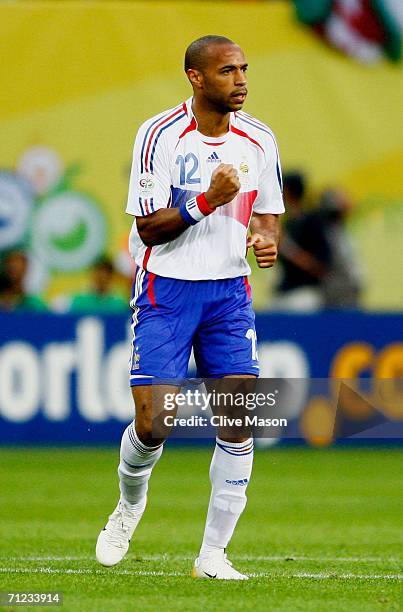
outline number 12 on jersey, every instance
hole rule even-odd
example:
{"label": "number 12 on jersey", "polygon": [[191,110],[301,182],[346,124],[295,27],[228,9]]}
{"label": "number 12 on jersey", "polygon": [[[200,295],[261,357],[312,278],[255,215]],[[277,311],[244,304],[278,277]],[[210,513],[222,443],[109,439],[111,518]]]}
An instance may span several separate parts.
{"label": "number 12 on jersey", "polygon": [[176,165],[179,165],[180,175],[180,185],[191,184],[200,184],[200,177],[193,177],[197,172],[199,165],[198,159],[194,153],[188,153],[185,157],[179,154],[176,160]]}

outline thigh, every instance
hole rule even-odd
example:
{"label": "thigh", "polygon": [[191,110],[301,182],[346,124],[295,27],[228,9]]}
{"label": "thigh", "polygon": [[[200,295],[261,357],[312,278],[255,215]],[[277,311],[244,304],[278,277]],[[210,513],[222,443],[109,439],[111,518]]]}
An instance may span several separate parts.
{"label": "thigh", "polygon": [[259,368],[256,342],[255,319],[249,289],[243,278],[233,280],[232,289],[227,296],[218,302],[211,304],[196,333],[194,343],[195,358],[198,369],[198,376],[214,378],[235,375],[259,375]]}
{"label": "thigh", "polygon": [[141,270],[136,273],[133,297],[131,304],[133,311],[131,328],[132,332],[132,343],[130,361],[130,386],[153,384],[156,379],[179,380],[186,377],[192,345],[193,334],[199,322],[197,309],[189,309],[188,288],[185,282],[155,276]]}

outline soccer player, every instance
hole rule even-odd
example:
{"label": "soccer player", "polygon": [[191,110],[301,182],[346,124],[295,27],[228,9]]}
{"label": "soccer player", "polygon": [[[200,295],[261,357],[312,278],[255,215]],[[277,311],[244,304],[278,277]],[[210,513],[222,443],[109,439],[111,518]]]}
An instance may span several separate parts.
{"label": "soccer player", "polygon": [[[98,561],[105,566],[114,566],[125,556],[133,533],[145,510],[149,477],[162,452],[164,440],[153,437],[152,405],[173,387],[155,384],[160,379],[182,379],[186,377],[189,358],[193,346],[199,376],[214,378],[230,377],[255,378],[259,372],[254,321],[248,277],[250,270],[246,258],[247,247],[253,247],[258,266],[269,269],[276,261],[279,232],[279,214],[284,213],[280,165],[275,138],[267,125],[241,111],[247,95],[247,63],[242,49],[229,39],[219,36],[206,36],[191,43],[185,53],[185,71],[193,89],[193,98],[146,121],[140,128],[135,141],[127,210],[135,218],[130,237],[130,249],[137,265],[131,306],[133,310],[133,338],[130,379],[135,406],[135,421],[128,426],[122,438],[118,471],[121,495],[118,504],[98,538],[96,553]],[[210,469],[211,493],[203,541],[192,571],[193,577],[242,580],[248,577],[234,569],[225,552],[246,502],[246,487],[251,475],[253,455],[253,439],[217,438]]]}

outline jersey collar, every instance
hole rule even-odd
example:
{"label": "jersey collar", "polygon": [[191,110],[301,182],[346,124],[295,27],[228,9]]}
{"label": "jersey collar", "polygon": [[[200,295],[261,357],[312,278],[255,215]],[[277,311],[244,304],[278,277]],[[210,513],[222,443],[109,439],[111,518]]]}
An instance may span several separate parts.
{"label": "jersey collar", "polygon": [[234,125],[236,116],[235,112],[230,113],[230,123],[228,132],[224,135],[219,137],[209,137],[204,135],[198,131],[198,127],[197,120],[193,113],[192,109],[192,105],[193,97],[189,97],[183,104],[183,109],[186,113],[189,120],[189,128],[196,131],[199,136],[206,144],[215,143],[224,143],[229,137],[231,133],[231,127]]}

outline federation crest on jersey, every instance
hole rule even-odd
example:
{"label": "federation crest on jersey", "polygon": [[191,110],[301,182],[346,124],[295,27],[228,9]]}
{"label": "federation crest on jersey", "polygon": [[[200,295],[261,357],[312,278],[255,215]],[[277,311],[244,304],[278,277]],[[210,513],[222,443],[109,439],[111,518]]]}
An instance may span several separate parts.
{"label": "federation crest on jersey", "polygon": [[133,354],[132,367],[133,370],[137,370],[140,369],[140,355],[138,352],[134,352]]}
{"label": "federation crest on jersey", "polygon": [[238,168],[238,176],[241,184],[243,188],[248,188],[248,187],[250,183],[249,166],[246,160],[244,158],[240,163],[239,167]]}
{"label": "federation crest on jersey", "polygon": [[149,173],[142,173],[139,178],[139,196],[149,197],[153,195],[155,184],[155,180],[153,175]]}

